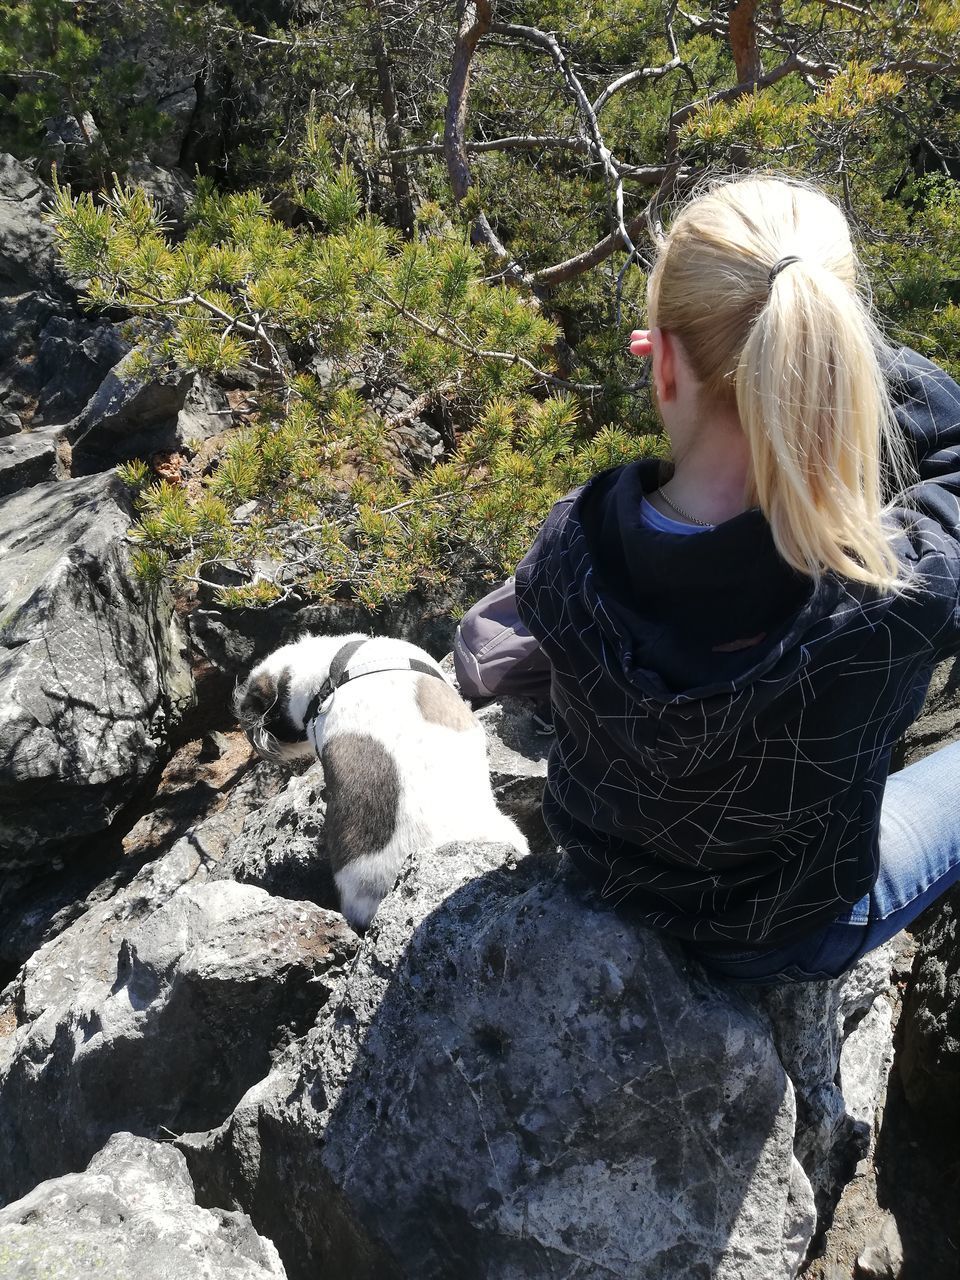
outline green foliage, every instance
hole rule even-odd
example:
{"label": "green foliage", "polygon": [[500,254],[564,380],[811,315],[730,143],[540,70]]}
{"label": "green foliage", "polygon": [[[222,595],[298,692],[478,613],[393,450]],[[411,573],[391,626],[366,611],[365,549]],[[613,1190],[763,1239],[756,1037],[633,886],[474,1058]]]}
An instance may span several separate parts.
{"label": "green foliage", "polygon": [[150,468],[142,459],[134,459],[117,467],[117,473],[122,482],[136,494],[146,487],[150,480]]}
{"label": "green foliage", "polygon": [[[358,476],[349,485],[331,471],[329,458],[352,446],[383,445],[381,431],[332,441],[329,417],[324,423],[303,400],[283,418],[235,434],[199,499],[189,499],[184,491],[161,481],[143,490],[137,527],[138,572],[152,580],[170,572],[181,584],[209,582],[228,607],[263,607],[285,597],[329,599],[349,591],[371,608],[424,582],[445,585],[456,601],[463,562],[483,565],[494,575],[507,573],[522,555],[555,499],[598,469],[662,449],[661,439],[608,429],[587,441],[581,436],[576,402],[567,397],[491,397],[460,447],[447,460],[403,486],[393,465],[383,470],[362,457]],[[239,583],[220,586],[214,569],[226,565]]]}
{"label": "green foliage", "polygon": [[[8,0],[0,5],[0,74],[17,86],[0,115],[0,147],[21,155],[38,155],[58,163],[61,170],[83,181],[122,166],[130,157],[156,143],[170,126],[170,118],[152,101],[144,64],[137,52],[149,40],[157,50],[174,51],[182,69],[184,59],[201,63],[201,47],[215,12],[214,6],[193,0],[73,0]],[[67,140],[56,141],[58,129]]]}
{"label": "green foliage", "polygon": [[[747,92],[740,83],[726,9],[630,0],[574,7],[565,0],[498,0],[495,17],[557,34],[623,177],[624,218],[632,222],[640,259],[628,263],[622,250],[549,290],[517,286],[472,234],[481,211],[522,272],[538,274],[602,241],[615,225],[613,181],[584,143],[589,131],[569,85],[542,47],[502,33],[481,41],[472,65],[466,136],[504,144],[469,154],[470,188],[458,204],[437,142],[443,135],[455,24],[452,9],[416,1],[385,14],[380,0],[346,0],[333,22],[273,27],[256,7],[214,9],[198,0],[80,0],[67,9],[51,0],[0,1],[0,68],[11,68],[15,41],[28,68],[7,119],[37,144],[47,115],[84,106],[99,127],[98,172],[107,174],[138,147],[149,149],[152,124],[127,111],[141,90],[121,83],[125,58],[133,16],[143,14],[186,50],[200,38],[230,93],[217,146],[200,177],[185,236],[175,242],[150,199],[118,182],[98,196],[57,187],[54,221],[65,263],[87,285],[92,305],[126,309],[149,363],[166,361],[218,375],[256,374],[260,410],[247,428],[231,435],[208,476],[186,490],[123,473],[141,497],[138,561],[145,575],[214,584],[224,604],[259,607],[290,595],[325,597],[352,591],[374,604],[426,579],[454,581],[465,554],[497,573],[512,567],[554,498],[598,469],[663,448],[649,398],[632,387],[639,365],[626,354],[627,332],[643,322],[650,233],[641,215],[652,197],[668,222],[673,189],[658,189],[666,161],[682,195],[714,174],[759,169],[813,178],[844,204],[853,223],[886,330],[960,373],[960,125],[955,107],[960,49],[960,10],[948,0],[921,0],[909,11],[889,0],[870,5],[794,0],[758,9],[755,56],[766,87]],[[376,378],[403,383],[455,443],[438,466],[416,474],[399,458],[396,421],[375,410],[357,387]],[[649,71],[606,96],[609,85],[644,66]],[[564,379],[593,387],[574,400]],[[400,216],[405,183],[415,216]]]}

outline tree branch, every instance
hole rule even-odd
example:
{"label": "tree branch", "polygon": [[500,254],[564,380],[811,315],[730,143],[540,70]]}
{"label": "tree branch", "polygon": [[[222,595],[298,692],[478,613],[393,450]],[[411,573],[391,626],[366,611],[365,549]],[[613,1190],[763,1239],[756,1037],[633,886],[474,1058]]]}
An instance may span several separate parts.
{"label": "tree branch", "polygon": [[729,88],[717,91],[699,100],[689,103],[671,114],[669,123],[671,132],[675,132],[688,118],[701,109],[708,108],[720,102],[731,101],[750,93],[771,86],[791,74],[798,73],[819,78],[836,74],[838,67],[832,64],[811,62],[792,52],[789,57],[777,67],[752,80],[741,82]]}
{"label": "tree branch", "polygon": [[605,88],[592,105],[593,112],[597,115],[614,95],[629,85],[643,79],[657,79],[680,67],[683,62],[678,54],[668,62],[658,67],[647,67],[636,69],[620,77]]}
{"label": "tree branch", "polygon": [[[594,152],[591,142],[586,138],[567,137],[556,135],[515,135],[502,138],[467,141],[464,145],[468,155],[502,151],[569,150],[580,154],[593,156]],[[611,161],[619,174],[643,185],[655,185],[661,181],[667,167],[662,165],[642,166],[628,164],[611,156]],[[406,156],[443,155],[445,150],[442,144],[430,143],[403,148],[399,154]],[[394,153],[383,153],[387,158]]]}
{"label": "tree branch", "polygon": [[[519,39],[546,51],[554,62],[578,108],[593,153],[603,166],[608,194],[608,213],[611,225],[611,252],[621,246],[628,251],[628,258],[618,276],[616,296],[617,323],[620,318],[620,302],[624,277],[631,262],[635,259],[644,261],[625,222],[623,180],[603,139],[596,113],[581,83],[556,37],[533,27],[517,24],[491,23],[490,32]],[[542,273],[534,273],[539,284],[543,282]]]}
{"label": "tree branch", "polygon": [[[465,200],[472,185],[469,162],[465,142],[465,132],[472,61],[479,41],[490,29],[492,20],[492,0],[465,0],[455,45],[450,77],[448,82],[444,134],[444,152],[454,198],[458,205]],[[473,240],[486,245],[499,261],[508,264],[508,275],[527,284],[529,279],[496,235],[482,209],[474,222]]]}

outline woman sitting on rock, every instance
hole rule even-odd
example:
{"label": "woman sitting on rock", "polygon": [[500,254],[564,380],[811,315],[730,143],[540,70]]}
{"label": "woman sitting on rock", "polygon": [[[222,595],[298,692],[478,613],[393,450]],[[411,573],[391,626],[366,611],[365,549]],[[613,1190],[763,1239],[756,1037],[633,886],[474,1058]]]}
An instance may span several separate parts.
{"label": "woman sitting on rock", "polygon": [[605,471],[555,506],[511,583],[477,604],[460,625],[456,650],[460,686],[468,696],[549,691],[557,737],[551,753],[544,811],[549,830],[606,899],[686,943],[710,968],[741,981],[836,977],[911,921],[960,876],[960,743],[888,778],[894,744],[919,713],[935,663],[960,651],[960,386],[919,355],[885,350],[858,290],[858,266],[845,217],[823,194],[782,180],[750,179],[719,184],[682,210],[660,250],[648,288],[650,329],[633,332],[630,351],[652,358],[653,386],[673,454],[670,467],[648,459]]}

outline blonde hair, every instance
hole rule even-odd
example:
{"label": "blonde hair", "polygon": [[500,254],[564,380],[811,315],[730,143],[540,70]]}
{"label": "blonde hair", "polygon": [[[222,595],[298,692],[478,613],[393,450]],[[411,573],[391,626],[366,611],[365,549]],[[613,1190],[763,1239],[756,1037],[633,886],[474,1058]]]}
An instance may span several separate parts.
{"label": "blonde hair", "polygon": [[825,570],[888,591],[903,588],[906,574],[893,550],[891,528],[885,520],[884,489],[892,479],[898,489],[907,483],[906,447],[894,419],[880,359],[884,344],[857,287],[858,265],[845,216],[821,191],[780,179],[752,178],[719,183],[681,210],[663,244],[648,283],[650,323],[676,335],[707,401],[734,403],[748,443],[752,471],[745,500],[764,511],[780,554],[791,566],[817,579]]}

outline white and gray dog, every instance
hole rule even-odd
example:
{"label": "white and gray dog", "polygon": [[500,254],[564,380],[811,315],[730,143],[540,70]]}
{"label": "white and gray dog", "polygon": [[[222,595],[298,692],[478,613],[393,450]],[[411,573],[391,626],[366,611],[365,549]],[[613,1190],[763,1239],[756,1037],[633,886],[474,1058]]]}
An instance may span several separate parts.
{"label": "white and gray dog", "polygon": [[402,640],[353,634],[341,636],[309,636],[280,648],[257,665],[234,695],[237,717],[259,755],[280,762],[317,754],[323,766],[327,806],[324,834],[343,913],[354,928],[364,929],[394,885],[407,855],[455,841],[503,842],[526,854],[527,841],[515,824],[497,809],[491,788],[483,727],[428,653]]}

